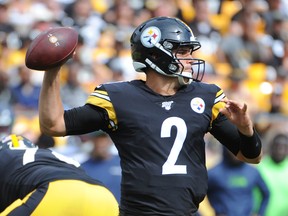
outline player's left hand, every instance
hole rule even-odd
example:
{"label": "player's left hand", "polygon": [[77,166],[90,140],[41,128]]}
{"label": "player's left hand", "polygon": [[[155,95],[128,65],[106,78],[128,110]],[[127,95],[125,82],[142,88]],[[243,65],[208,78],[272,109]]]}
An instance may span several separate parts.
{"label": "player's left hand", "polygon": [[242,104],[236,101],[227,99],[228,98],[225,98],[221,101],[224,102],[226,104],[224,108],[220,109],[220,112],[226,116],[232,123],[236,125],[239,131],[243,134],[247,136],[252,136],[253,134],[253,124],[251,119],[248,113],[247,108],[247,104]]}

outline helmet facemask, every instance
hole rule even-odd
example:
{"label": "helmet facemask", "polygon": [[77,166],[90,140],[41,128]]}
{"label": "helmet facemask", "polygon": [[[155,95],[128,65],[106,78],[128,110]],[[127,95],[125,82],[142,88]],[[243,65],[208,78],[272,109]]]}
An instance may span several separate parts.
{"label": "helmet facemask", "polygon": [[[173,56],[174,56],[172,61],[171,64],[172,65],[178,64],[178,70],[173,74],[177,76],[178,76],[179,83],[182,85],[186,85],[191,83],[192,81],[201,82],[203,78],[205,69],[205,64],[204,60],[195,58],[192,58],[192,53],[200,48],[200,44],[197,42],[190,42],[186,43],[180,43],[175,51],[173,51]],[[191,66],[189,69],[185,68],[181,61],[187,61],[191,62]],[[189,54],[186,58],[182,56],[184,55],[180,54],[184,49],[185,52],[185,48]]]}
{"label": "helmet facemask", "polygon": [[[159,73],[166,76],[174,77],[178,77],[180,85],[186,85],[191,83],[192,81],[201,82],[203,78],[205,69],[205,61],[201,59],[191,58],[192,53],[200,48],[200,44],[197,42],[190,42],[177,44],[169,41],[164,41],[163,46],[159,43],[154,45],[160,50],[156,53],[151,54],[151,58],[147,58],[145,61],[150,67]],[[189,57],[178,57],[183,49],[187,49],[187,47],[190,51]],[[185,70],[184,66],[180,61],[187,61],[191,62],[191,66],[190,70]],[[171,62],[168,65],[167,62]]]}

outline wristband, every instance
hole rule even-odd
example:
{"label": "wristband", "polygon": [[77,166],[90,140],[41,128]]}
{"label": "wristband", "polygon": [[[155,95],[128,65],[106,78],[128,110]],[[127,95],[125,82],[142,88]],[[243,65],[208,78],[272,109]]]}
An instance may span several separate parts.
{"label": "wristband", "polygon": [[259,136],[255,130],[254,128],[253,130],[254,132],[252,136],[250,137],[247,136],[243,134],[239,131],[238,132],[240,136],[241,141],[240,148],[241,153],[242,151],[243,156],[249,159],[253,159],[259,156],[261,152],[262,147],[262,143]]}

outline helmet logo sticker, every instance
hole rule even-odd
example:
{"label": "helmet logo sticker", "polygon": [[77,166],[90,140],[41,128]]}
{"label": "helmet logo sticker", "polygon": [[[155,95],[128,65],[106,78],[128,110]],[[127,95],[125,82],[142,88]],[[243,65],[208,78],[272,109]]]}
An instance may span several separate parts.
{"label": "helmet logo sticker", "polygon": [[198,97],[192,99],[190,104],[193,111],[195,111],[197,113],[203,113],[205,109],[205,103],[203,99]]}
{"label": "helmet logo sticker", "polygon": [[153,26],[146,28],[141,35],[141,42],[145,47],[150,48],[154,47],[154,45],[160,41],[161,37],[161,31],[156,27]]}

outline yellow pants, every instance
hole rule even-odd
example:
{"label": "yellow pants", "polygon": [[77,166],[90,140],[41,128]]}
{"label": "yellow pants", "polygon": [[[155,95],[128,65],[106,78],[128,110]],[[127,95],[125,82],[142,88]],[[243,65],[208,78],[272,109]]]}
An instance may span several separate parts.
{"label": "yellow pants", "polygon": [[29,194],[23,199],[19,199],[14,202],[3,211],[0,216],[6,216],[10,214],[14,216],[24,216],[28,215],[35,216],[72,216],[119,216],[119,211],[118,204],[115,198],[111,192],[103,186],[95,185],[76,180],[60,180],[49,183],[48,187],[40,188],[35,190]]}

